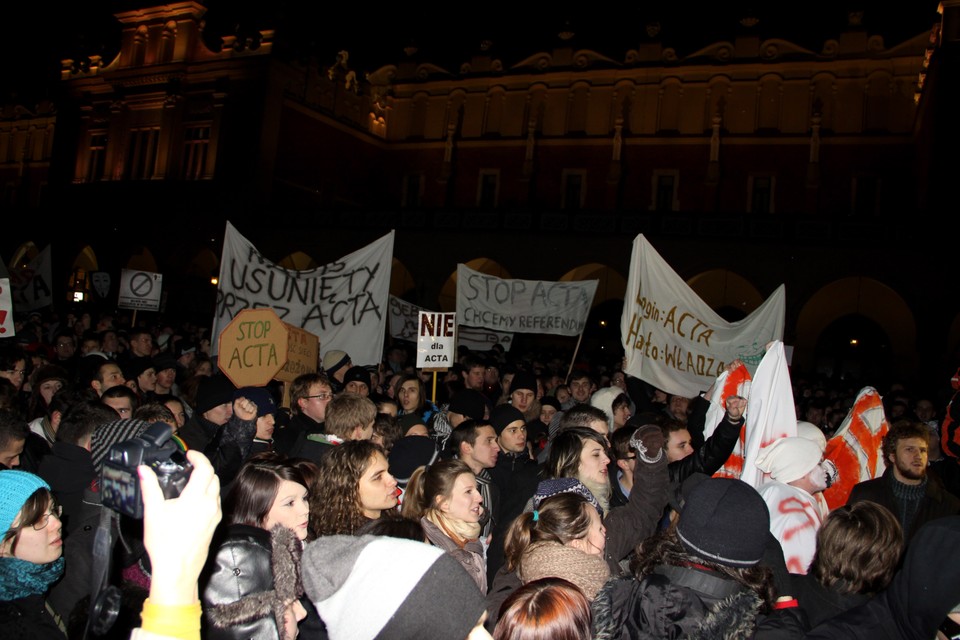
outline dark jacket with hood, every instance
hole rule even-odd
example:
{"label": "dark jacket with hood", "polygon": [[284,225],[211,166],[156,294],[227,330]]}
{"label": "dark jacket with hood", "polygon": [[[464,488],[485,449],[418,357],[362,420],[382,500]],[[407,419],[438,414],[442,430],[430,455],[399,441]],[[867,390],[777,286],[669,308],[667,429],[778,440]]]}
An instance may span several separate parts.
{"label": "dark jacket with hood", "polygon": [[763,614],[761,597],[733,580],[712,571],[697,568],[662,565],[639,581],[631,576],[613,577],[598,594],[592,605],[594,640],[651,640],[665,638],[711,639],[721,640],[758,638],[781,639],[802,638],[804,625],[798,609],[786,609]]}
{"label": "dark jacket with hood", "polygon": [[930,640],[936,637],[937,630],[948,614],[960,601],[960,581],[957,569],[960,565],[960,516],[951,516],[929,522],[917,532],[908,550],[902,567],[894,577],[888,588],[866,603],[834,617],[813,629],[806,637],[821,640],[839,639],[890,640]]}

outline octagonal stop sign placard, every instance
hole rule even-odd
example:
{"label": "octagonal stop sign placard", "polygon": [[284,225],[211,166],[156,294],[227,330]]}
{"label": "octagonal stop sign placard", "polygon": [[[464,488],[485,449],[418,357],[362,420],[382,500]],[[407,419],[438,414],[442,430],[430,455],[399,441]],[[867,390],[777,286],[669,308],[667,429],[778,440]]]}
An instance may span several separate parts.
{"label": "octagonal stop sign placard", "polygon": [[264,386],[286,365],[288,350],[288,330],[285,324],[271,308],[241,310],[222,331],[219,339],[218,362],[219,368],[238,388],[248,386]]}

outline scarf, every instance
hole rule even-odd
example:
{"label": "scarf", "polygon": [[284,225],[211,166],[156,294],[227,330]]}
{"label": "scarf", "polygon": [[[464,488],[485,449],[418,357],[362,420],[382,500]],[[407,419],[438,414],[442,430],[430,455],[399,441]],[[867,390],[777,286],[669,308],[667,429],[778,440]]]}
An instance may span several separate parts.
{"label": "scarf", "polygon": [[555,542],[533,543],[522,555],[518,575],[524,584],[543,578],[552,577],[567,580],[581,589],[589,600],[593,600],[610,575],[609,567],[602,555],[591,555],[572,547]]}
{"label": "scarf", "polygon": [[921,502],[926,494],[927,480],[925,476],[919,485],[908,485],[897,480],[891,472],[890,477],[892,491],[895,497],[898,509],[897,515],[904,533],[905,539],[909,537],[917,513]]}
{"label": "scarf", "polygon": [[42,594],[48,590],[49,586],[58,580],[63,573],[65,561],[62,557],[53,562],[45,564],[38,564],[15,558],[0,558],[0,601],[10,601],[33,595]]}
{"label": "scarf", "polygon": [[450,518],[438,510],[432,508],[427,510],[425,515],[427,519],[441,529],[445,535],[455,542],[459,548],[463,549],[468,542],[475,541],[479,538],[481,531],[481,527],[479,523],[468,522]]}

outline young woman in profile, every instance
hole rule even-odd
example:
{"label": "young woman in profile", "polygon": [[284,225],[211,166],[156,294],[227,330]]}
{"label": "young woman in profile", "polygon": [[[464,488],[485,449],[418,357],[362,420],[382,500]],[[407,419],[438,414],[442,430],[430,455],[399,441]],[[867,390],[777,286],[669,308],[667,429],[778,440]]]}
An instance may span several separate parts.
{"label": "young woman in profile", "polygon": [[47,484],[36,475],[18,470],[1,470],[0,478],[0,526],[3,533],[0,542],[0,626],[3,637],[60,640],[66,640],[66,631],[61,620],[56,618],[46,601],[48,590],[62,575],[64,570],[63,545],[61,534],[60,508],[55,502]]}
{"label": "young woman in profile", "polygon": [[306,482],[298,469],[275,454],[262,454],[243,465],[224,500],[224,522],[226,529],[220,542],[214,541],[206,570],[207,578],[201,582],[203,610],[208,623],[206,638],[210,640],[236,640],[252,638],[285,640],[296,637],[298,622],[306,616],[306,610],[297,599],[291,597],[284,612],[284,629],[279,629],[273,615],[264,615],[255,619],[240,621],[218,613],[217,609],[275,589],[274,575],[278,568],[273,565],[275,555],[270,532],[277,526],[288,528],[300,542],[307,539],[310,510]]}
{"label": "young woman in profile", "polygon": [[483,545],[479,538],[482,528],[480,522],[483,515],[482,499],[473,473],[466,463],[456,459],[448,459],[417,469],[410,478],[404,495],[403,516],[420,520],[429,542],[453,555],[473,578],[482,593],[487,593],[486,564]]}
{"label": "young woman in profile", "polygon": [[342,534],[353,535],[367,522],[395,512],[398,501],[397,480],[388,472],[388,462],[381,447],[367,440],[352,440],[336,446],[321,461],[315,486],[317,490],[311,497],[311,529],[319,536],[338,535]]}

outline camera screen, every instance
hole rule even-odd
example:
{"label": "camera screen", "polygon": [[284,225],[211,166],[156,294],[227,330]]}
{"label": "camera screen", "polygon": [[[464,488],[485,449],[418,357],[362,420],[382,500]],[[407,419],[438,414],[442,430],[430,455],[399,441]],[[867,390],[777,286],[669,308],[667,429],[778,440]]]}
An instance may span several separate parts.
{"label": "camera screen", "polygon": [[141,518],[138,480],[137,476],[124,469],[112,467],[109,462],[105,462],[102,470],[101,481],[101,488],[102,504],[114,510],[135,518]]}

